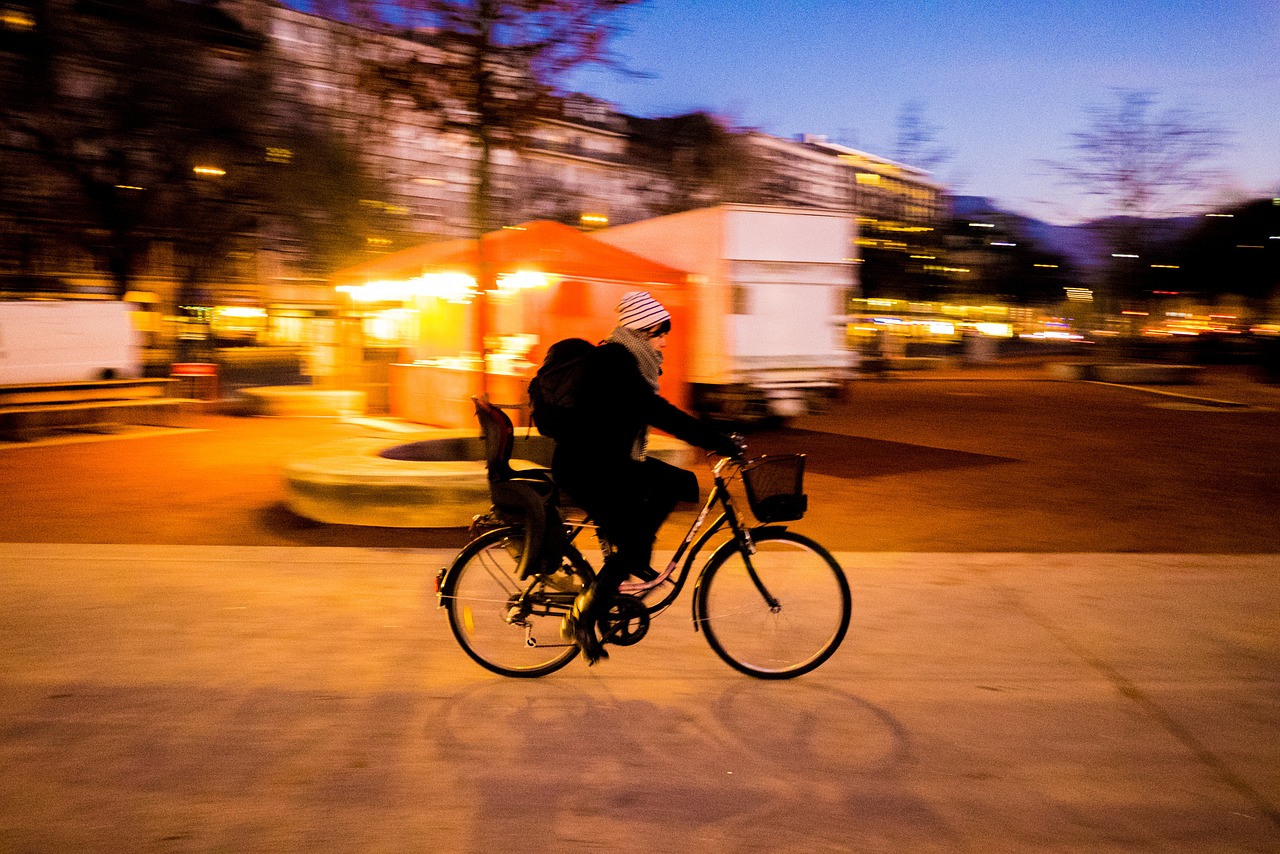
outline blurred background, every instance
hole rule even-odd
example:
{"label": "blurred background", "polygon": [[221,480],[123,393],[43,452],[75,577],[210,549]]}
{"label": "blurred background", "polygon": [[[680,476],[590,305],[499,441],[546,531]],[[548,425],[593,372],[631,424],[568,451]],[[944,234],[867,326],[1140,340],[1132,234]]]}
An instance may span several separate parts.
{"label": "blurred background", "polygon": [[[1251,365],[1273,382],[1280,371],[1280,174],[1266,192],[1229,176],[1237,132],[1224,108],[1210,113],[1153,89],[1104,87],[1053,109],[1069,131],[1044,150],[1036,168],[1086,207],[1015,205],[982,194],[971,129],[956,131],[961,150],[932,116],[974,96],[966,84],[945,75],[957,43],[947,21],[901,9],[902,64],[933,89],[898,89],[891,131],[856,133],[858,98],[827,98],[821,133],[766,131],[760,101],[810,101],[833,86],[811,64],[837,47],[852,57],[893,55],[893,45],[867,29],[865,46],[832,39],[832,12],[800,4],[775,20],[783,45],[763,67],[738,51],[743,39],[760,39],[760,15],[711,3],[697,9],[631,0],[519,3],[496,0],[295,0],[0,0],[0,300],[118,300],[130,305],[145,374],[167,377],[175,364],[216,364],[224,386],[300,383],[364,389],[372,412],[392,409],[391,364],[449,360],[494,372],[527,370],[548,343],[520,328],[497,328],[493,313],[455,321],[455,305],[500,292],[500,271],[480,259],[457,269],[472,282],[448,294],[402,271],[415,288],[356,290],[386,272],[377,263],[405,251],[550,219],[589,235],[684,211],[733,204],[835,212],[849,219],[838,300],[819,309],[850,357],[842,366],[852,376],[892,361],[950,357],[969,363],[1023,354]],[[994,16],[967,48],[1001,67],[1014,46],[1035,35],[1099,49],[1075,21],[1049,19],[1027,14],[1038,31]],[[750,287],[738,282],[693,312],[748,314]],[[1167,44],[1194,75],[1205,59],[1193,44]],[[707,55],[656,48],[675,38],[701,42]],[[874,80],[843,80],[838,86],[887,98]],[[847,24],[870,12],[856,4],[833,4]],[[1232,5],[1222,24],[1250,29],[1248,14]],[[736,59],[749,84],[722,78],[726,59]],[[1231,40],[1216,32],[1209,58],[1221,56]],[[645,64],[669,62],[659,87]],[[1048,59],[1065,49],[1055,41],[1039,41]],[[1028,124],[1046,107],[1022,102]],[[771,263],[807,263],[782,251]],[[1029,168],[1012,158],[997,173]],[[1059,70],[1031,69],[1051,84]],[[441,327],[461,328],[441,347]],[[1262,38],[1274,28],[1257,9]],[[691,107],[699,96],[731,101]],[[987,128],[996,141],[1017,129]],[[736,102],[723,91],[748,84]],[[793,73],[807,68],[812,92]],[[646,85],[664,97],[639,98]]]}

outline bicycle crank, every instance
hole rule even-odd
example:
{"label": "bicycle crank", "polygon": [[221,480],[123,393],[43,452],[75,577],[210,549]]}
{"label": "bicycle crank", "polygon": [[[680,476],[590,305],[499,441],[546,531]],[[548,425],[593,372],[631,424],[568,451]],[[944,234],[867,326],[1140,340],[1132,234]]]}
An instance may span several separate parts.
{"label": "bicycle crank", "polygon": [[647,633],[650,623],[649,613],[643,601],[636,597],[626,594],[618,594],[609,602],[606,610],[599,618],[597,623],[602,643],[609,643],[621,646],[629,646],[639,642]]}

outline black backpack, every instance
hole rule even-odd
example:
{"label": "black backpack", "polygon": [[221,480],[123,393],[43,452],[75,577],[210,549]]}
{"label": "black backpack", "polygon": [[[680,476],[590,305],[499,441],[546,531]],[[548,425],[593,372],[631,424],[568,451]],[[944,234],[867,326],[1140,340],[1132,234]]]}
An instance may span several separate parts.
{"label": "black backpack", "polygon": [[588,359],[595,349],[595,345],[582,338],[567,338],[550,345],[542,363],[529,385],[528,390],[533,423],[542,435],[555,439],[561,439],[574,421],[578,404],[578,387],[586,368]]}

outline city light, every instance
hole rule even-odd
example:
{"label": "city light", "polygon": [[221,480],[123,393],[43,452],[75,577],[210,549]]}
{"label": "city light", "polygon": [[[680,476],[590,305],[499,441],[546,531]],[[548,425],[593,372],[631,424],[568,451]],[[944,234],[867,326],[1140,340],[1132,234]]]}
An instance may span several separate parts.
{"label": "city light", "polygon": [[991,337],[1009,338],[1013,336],[1013,332],[1012,325],[1007,323],[980,322],[973,325],[980,334]]}
{"label": "city light", "polygon": [[469,304],[478,293],[475,280],[471,276],[461,273],[436,273],[398,281],[384,280],[371,282],[361,285],[340,285],[335,290],[348,294],[355,302],[406,302],[418,297],[433,297],[457,304]]}
{"label": "city light", "polygon": [[[454,304],[469,304],[478,293],[475,278],[463,273],[434,273],[403,280],[381,280],[359,285],[344,285],[336,287],[337,291],[349,295],[354,301],[362,303],[407,302],[419,297],[439,298]],[[499,295],[508,296],[522,290],[549,287],[550,281],[545,274],[533,271],[519,271],[497,276],[497,291]]]}
{"label": "city light", "polygon": [[26,13],[16,9],[6,7],[0,11],[0,23],[7,27],[15,29],[33,29],[36,25],[35,19]]}
{"label": "city light", "polygon": [[530,271],[517,271],[517,272],[499,275],[497,279],[497,290],[502,295],[508,296],[523,290],[538,288],[546,288],[550,286],[550,281],[544,273]]}
{"label": "city light", "polygon": [[198,175],[204,176],[219,177],[226,175],[226,171],[220,167],[205,165],[198,165],[193,167],[193,172]]}

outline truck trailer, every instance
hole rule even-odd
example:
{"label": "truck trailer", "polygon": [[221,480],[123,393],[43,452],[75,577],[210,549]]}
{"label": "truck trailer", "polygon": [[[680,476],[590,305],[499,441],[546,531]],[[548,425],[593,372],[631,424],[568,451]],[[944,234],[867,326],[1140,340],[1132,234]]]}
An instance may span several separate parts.
{"label": "truck trailer", "polygon": [[597,239],[690,273],[693,320],[689,366],[693,409],[711,417],[740,421],[802,414],[832,395],[851,372],[856,358],[846,345],[845,320],[849,296],[857,294],[857,269],[852,259],[855,224],[848,212],[732,204],[683,212],[594,232]]}
{"label": "truck trailer", "polygon": [[30,300],[26,301],[0,301],[0,385],[69,382],[140,377],[142,373],[139,338],[131,317],[132,305],[117,301],[62,300]]}

